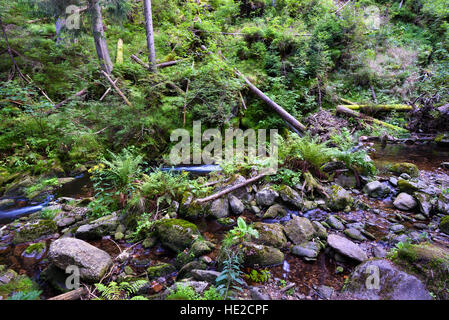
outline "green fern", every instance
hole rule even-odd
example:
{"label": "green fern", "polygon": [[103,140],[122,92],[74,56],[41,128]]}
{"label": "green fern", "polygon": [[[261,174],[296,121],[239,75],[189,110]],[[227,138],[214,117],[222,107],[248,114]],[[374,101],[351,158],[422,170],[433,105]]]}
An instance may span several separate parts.
{"label": "green fern", "polygon": [[128,282],[122,282],[119,284],[113,281],[106,285],[99,283],[95,285],[97,289],[101,294],[98,300],[147,300],[146,298],[139,296],[130,298],[135,294],[144,286],[147,284],[147,280],[138,280],[130,283]]}

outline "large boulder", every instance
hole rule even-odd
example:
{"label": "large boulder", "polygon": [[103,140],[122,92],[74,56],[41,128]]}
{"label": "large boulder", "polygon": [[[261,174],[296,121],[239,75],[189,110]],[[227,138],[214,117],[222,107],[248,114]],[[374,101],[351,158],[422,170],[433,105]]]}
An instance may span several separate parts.
{"label": "large boulder", "polygon": [[414,197],[406,193],[400,193],[397,197],[393,203],[393,205],[397,208],[401,210],[408,211],[413,209],[417,206],[417,202],[414,198]]}
{"label": "large boulder", "polygon": [[284,229],[282,225],[278,224],[272,224],[257,222],[253,224],[253,228],[257,230],[259,234],[259,237],[252,240],[256,243],[270,246],[275,247],[280,249],[285,247],[287,243],[287,239],[284,233]]}
{"label": "large boulder", "polygon": [[328,245],[339,253],[354,260],[362,262],[368,259],[367,255],[358,245],[344,237],[334,234],[328,235]]}
{"label": "large boulder", "polygon": [[[390,261],[385,259],[367,261],[357,266],[351,275],[348,282],[345,286],[343,292],[350,295],[353,298],[363,300],[431,300],[431,296],[422,282],[418,278],[407,273],[401,270]],[[378,282],[375,280],[378,275]]]}
{"label": "large boulder", "polygon": [[176,252],[180,252],[187,248],[190,248],[193,242],[198,238],[200,234],[196,225],[185,220],[179,219],[164,219],[157,221],[154,225],[155,235],[161,242],[164,246]]}
{"label": "large boulder", "polygon": [[338,185],[333,185],[328,192],[329,196],[326,201],[326,205],[332,210],[339,211],[344,210],[348,207],[351,207],[354,201],[354,199],[349,192],[340,186]]}
{"label": "large boulder", "polygon": [[262,267],[276,265],[283,263],[284,259],[284,255],[279,249],[268,246],[256,244],[255,243],[245,242],[243,245],[243,255],[244,253],[243,262],[244,266],[249,267]]}
{"label": "large boulder", "polygon": [[294,244],[301,244],[312,239],[314,237],[316,230],[308,218],[295,216],[290,221],[285,224],[284,229],[287,236]]}
{"label": "large boulder", "polygon": [[112,260],[108,253],[93,246],[86,242],[85,241],[73,238],[62,238],[53,242],[50,247],[48,255],[49,260],[55,265],[61,269],[65,270],[69,266],[75,266],[79,267],[80,275],[81,279],[88,282],[98,282],[107,271],[112,264]]}
{"label": "large boulder", "polygon": [[256,193],[256,201],[259,206],[264,207],[268,207],[272,205],[279,196],[279,194],[274,190],[270,188],[266,188]]}

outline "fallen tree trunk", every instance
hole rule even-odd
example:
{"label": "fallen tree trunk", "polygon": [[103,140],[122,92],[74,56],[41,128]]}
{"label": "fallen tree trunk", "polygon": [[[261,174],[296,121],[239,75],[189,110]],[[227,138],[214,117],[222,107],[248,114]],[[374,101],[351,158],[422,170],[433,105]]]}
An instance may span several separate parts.
{"label": "fallen tree trunk", "polygon": [[[176,64],[184,60],[173,60],[175,61],[170,61],[154,65],[158,68],[158,69],[168,67]],[[139,58],[135,55],[133,55],[135,54],[131,55],[131,59],[133,59],[133,60],[147,69],[150,70],[150,66],[144,62]]]}
{"label": "fallen tree trunk", "polygon": [[82,287],[80,288],[54,297],[47,299],[50,300],[79,300],[81,297],[82,296],[86,294],[87,292],[86,288]]}
{"label": "fallen tree trunk", "polygon": [[110,83],[111,85],[115,90],[122,98],[128,106],[133,106],[123,93],[117,86],[113,80],[111,78],[108,73],[107,73],[103,70],[101,70],[102,73],[107,79]]}
{"label": "fallen tree trunk", "polygon": [[[240,71],[234,68],[235,73],[245,81],[251,91],[267,104],[275,111],[279,114],[281,118],[292,125],[296,129],[302,132],[306,131],[306,127],[290,114],[284,109],[272,100],[267,96],[247,79]],[[213,53],[207,49],[203,44],[201,48],[211,54]],[[227,62],[227,60],[224,56],[220,55],[221,58]]]}
{"label": "fallen tree trunk", "polygon": [[79,97],[87,93],[87,88],[85,88],[83,89],[72,96],[55,105],[53,108],[53,109],[57,109],[61,107],[63,105],[69,102],[74,99],[74,98]]}
{"label": "fallen tree trunk", "polygon": [[344,105],[344,108],[345,107],[352,110],[360,110],[361,112],[372,111],[394,111],[392,110],[399,111],[409,111],[413,109],[412,106],[400,104],[382,105],[364,105],[352,104],[350,105]]}
{"label": "fallen tree trunk", "polygon": [[213,195],[209,196],[205,198],[195,200],[194,202],[197,203],[204,203],[213,200],[217,199],[235,190],[243,187],[247,185],[255,182],[261,179],[269,174],[270,173],[263,173],[256,176],[236,185],[232,186]]}
{"label": "fallen tree trunk", "polygon": [[336,109],[337,113],[341,113],[360,119],[375,123],[382,126],[389,128],[395,131],[403,133],[407,133],[409,131],[408,130],[382,121],[359,113],[359,112],[347,108],[347,106],[339,105]]}

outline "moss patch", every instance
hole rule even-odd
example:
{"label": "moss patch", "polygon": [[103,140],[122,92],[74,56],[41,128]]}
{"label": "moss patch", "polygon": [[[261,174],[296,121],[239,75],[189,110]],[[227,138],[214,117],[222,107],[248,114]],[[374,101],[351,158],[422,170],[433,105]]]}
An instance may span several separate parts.
{"label": "moss patch", "polygon": [[392,165],[390,169],[390,171],[398,175],[403,174],[401,173],[406,173],[412,177],[418,177],[419,175],[419,171],[416,165],[411,163],[405,162],[401,162],[403,163],[397,163]]}
{"label": "moss patch", "polygon": [[13,240],[13,244],[16,244],[35,240],[43,236],[50,235],[57,232],[58,228],[56,222],[49,220],[41,220],[34,224],[24,226],[21,230],[16,233]]}

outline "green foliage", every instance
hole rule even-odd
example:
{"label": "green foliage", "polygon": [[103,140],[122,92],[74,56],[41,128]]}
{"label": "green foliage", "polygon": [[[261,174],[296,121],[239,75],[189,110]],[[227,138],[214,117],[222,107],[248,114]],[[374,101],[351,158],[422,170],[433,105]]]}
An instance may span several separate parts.
{"label": "green foliage", "polygon": [[244,241],[252,237],[257,238],[259,237],[259,234],[257,230],[250,226],[246,224],[245,220],[243,218],[239,217],[237,220],[237,226],[230,230],[226,235],[223,241],[223,245],[226,249],[227,248],[233,245]]}
{"label": "green foliage", "polygon": [[245,277],[253,282],[260,283],[264,283],[270,280],[271,276],[272,276],[270,271],[266,269],[259,270],[252,269],[250,273],[245,275]]}
{"label": "green foliage", "polygon": [[39,300],[40,296],[42,293],[42,291],[40,290],[32,290],[30,291],[22,291],[14,293],[11,297],[8,298],[8,300]]}
{"label": "green foliage", "polygon": [[164,298],[167,300],[225,300],[214,286],[211,286],[208,290],[204,291],[202,295],[197,293],[196,293],[195,289],[191,287],[187,284],[183,285],[179,282],[175,291],[171,290],[169,294]]}
{"label": "green foliage", "polygon": [[25,190],[27,197],[30,198],[45,190],[47,187],[58,186],[59,186],[59,182],[57,178],[50,178],[52,179],[47,179],[39,181],[38,183],[33,185],[29,187]]}
{"label": "green foliage", "polygon": [[149,300],[145,298],[140,296],[133,296],[144,286],[149,282],[146,280],[138,280],[131,282],[125,282],[117,283],[113,281],[106,285],[99,283],[95,284],[96,288],[101,295],[98,298],[98,300]]}
{"label": "green foliage", "polygon": [[284,168],[280,168],[274,176],[270,176],[271,181],[277,182],[277,183],[290,186],[294,186],[300,183],[300,178],[302,174],[300,171],[294,171],[290,169]]}
{"label": "green foliage", "polygon": [[60,211],[61,210],[56,210],[45,208],[41,211],[40,217],[41,219],[46,220],[52,220]]}
{"label": "green foliage", "polygon": [[223,269],[219,276],[216,278],[217,289],[220,295],[224,297],[224,300],[226,300],[231,296],[237,292],[241,292],[244,290],[238,285],[243,285],[244,281],[242,277],[243,273],[240,269],[240,254],[233,251],[231,252],[226,251],[227,258],[223,262]]}

